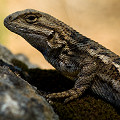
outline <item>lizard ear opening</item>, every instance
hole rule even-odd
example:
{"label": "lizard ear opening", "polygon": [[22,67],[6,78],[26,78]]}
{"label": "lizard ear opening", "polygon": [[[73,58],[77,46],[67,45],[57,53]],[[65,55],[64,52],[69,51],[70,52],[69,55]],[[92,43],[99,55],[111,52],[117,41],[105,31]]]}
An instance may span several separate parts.
{"label": "lizard ear opening", "polygon": [[55,35],[55,31],[54,31],[48,36],[48,40],[51,40]]}
{"label": "lizard ear opening", "polygon": [[36,17],[38,16],[32,15],[28,15],[24,18],[26,18],[26,22],[31,23],[32,23],[36,22],[38,18]]}

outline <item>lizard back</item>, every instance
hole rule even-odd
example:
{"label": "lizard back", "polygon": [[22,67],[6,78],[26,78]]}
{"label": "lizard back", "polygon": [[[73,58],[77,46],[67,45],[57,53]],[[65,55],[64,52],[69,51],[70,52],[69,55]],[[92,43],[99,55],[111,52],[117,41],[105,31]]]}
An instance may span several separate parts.
{"label": "lizard back", "polygon": [[[88,86],[96,93],[104,98],[109,101],[119,106],[120,106],[120,57],[96,42],[86,37],[79,33],[75,30],[64,23],[55,18],[48,14],[31,9],[27,9],[27,10],[15,12],[4,19],[4,24],[8,29],[17,34],[21,36],[34,47],[42,53],[47,61],[51,63],[56,69],[66,76],[76,81],[75,86],[75,88],[79,88],[83,90],[83,91],[88,88]],[[78,90],[74,96],[77,94],[79,95]]]}

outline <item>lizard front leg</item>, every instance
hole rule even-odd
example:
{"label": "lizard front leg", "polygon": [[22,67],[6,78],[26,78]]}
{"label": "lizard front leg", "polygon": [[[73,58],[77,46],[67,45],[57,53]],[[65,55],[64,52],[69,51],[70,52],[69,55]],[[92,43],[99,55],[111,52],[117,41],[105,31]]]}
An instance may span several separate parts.
{"label": "lizard front leg", "polygon": [[[93,75],[85,77],[79,77],[76,82],[74,87],[72,89],[65,91],[56,93],[48,94],[46,97],[49,99],[47,100],[51,102],[52,99],[61,98],[65,98],[64,103],[66,103],[81,96],[87,88],[91,85],[91,81],[93,80]],[[83,82],[84,81],[86,82]]]}
{"label": "lizard front leg", "polygon": [[90,87],[91,84],[94,79],[95,74],[96,73],[92,71],[96,69],[92,69],[94,68],[92,64],[91,67],[90,65],[88,70],[88,66],[85,66],[78,76],[78,78],[76,80],[74,87],[72,89],[65,91],[62,92],[49,94],[46,96],[51,103],[52,98],[53,99],[58,98],[65,98],[64,103],[68,103],[67,102],[77,98],[81,96],[88,87]]}

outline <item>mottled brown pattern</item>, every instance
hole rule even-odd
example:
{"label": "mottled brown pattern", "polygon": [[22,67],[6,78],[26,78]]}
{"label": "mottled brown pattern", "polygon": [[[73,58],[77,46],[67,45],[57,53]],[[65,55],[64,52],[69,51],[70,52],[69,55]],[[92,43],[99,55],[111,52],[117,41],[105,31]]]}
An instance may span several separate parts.
{"label": "mottled brown pattern", "polygon": [[44,56],[46,60],[50,63],[59,71],[66,76],[72,79],[73,80],[75,80],[75,84],[73,88],[67,91],[47,95],[48,100],[51,101],[56,98],[63,98],[66,100],[63,102],[67,102],[76,98],[77,98],[83,94],[86,89],[90,88],[94,91],[93,92],[99,95],[110,102],[119,107],[120,105],[120,64],[119,60],[120,60],[119,56],[104,47],[96,42],[80,34],[70,27],[57,19],[45,13],[30,9],[28,9],[23,11],[19,11],[10,15],[5,19],[4,24],[8,29],[15,33],[20,35],[34,47],[40,51]]}

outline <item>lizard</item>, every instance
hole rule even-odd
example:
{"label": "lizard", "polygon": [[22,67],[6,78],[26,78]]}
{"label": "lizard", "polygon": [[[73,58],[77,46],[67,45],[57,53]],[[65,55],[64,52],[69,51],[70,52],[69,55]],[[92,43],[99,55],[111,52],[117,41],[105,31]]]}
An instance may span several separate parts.
{"label": "lizard", "polygon": [[9,29],[11,31],[21,36],[30,44],[35,48],[42,53],[45,58],[56,70],[60,72],[67,77],[75,81],[74,87],[68,90],[61,92],[48,94],[46,97],[48,101],[52,101],[55,99],[63,98],[65,103],[66,103],[81,96],[87,89],[91,89],[94,93],[100,96],[106,100],[107,101],[119,107],[120,105],[120,57],[113,52],[91,39],[84,36],[78,32],[68,25],[52,16],[46,13],[41,12],[33,9],[25,9],[27,10],[18,11],[14,13],[11,14],[5,18],[4,23],[5,27]]}

